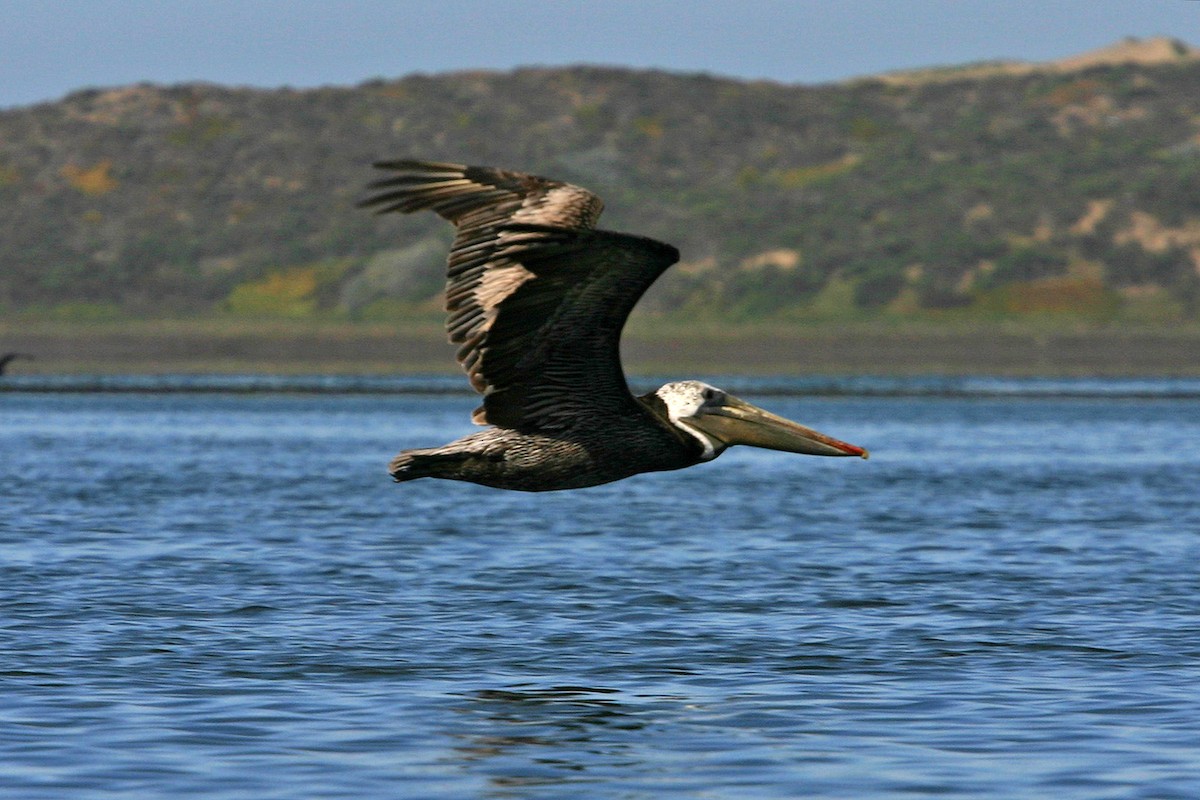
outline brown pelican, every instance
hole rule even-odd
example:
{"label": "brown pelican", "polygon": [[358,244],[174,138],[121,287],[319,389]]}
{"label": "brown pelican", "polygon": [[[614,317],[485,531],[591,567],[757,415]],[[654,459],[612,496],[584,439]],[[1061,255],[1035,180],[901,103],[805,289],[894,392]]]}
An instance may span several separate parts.
{"label": "brown pelican", "polygon": [[460,345],[456,356],[483,400],[472,421],[490,427],[440,447],[404,450],[389,465],[396,482],[428,477],[460,480],[506,489],[537,491],[579,488],[613,481],[643,472],[678,469],[714,459],[728,447],[740,444],[813,455],[867,457],[867,451],[770,413],[697,380],[673,382],[638,398],[630,392],[620,363],[619,338],[630,311],[652,282],[680,257],[675,247],[652,239],[594,228],[604,204],[586,189],[537,176],[485,167],[395,159],[374,164],[392,174],[369,185],[375,192],[360,204],[381,213],[432,210],[455,225],[457,233],[449,253],[446,304],[449,340]]}

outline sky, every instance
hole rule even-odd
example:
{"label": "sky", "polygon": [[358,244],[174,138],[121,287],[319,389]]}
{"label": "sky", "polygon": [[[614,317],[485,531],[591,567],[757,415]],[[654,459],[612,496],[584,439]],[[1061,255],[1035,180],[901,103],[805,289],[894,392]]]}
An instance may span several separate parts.
{"label": "sky", "polygon": [[691,0],[161,0],[0,0],[0,108],[54,100],[76,89],[146,82],[169,84],[196,81],[256,87],[353,85],[369,79],[468,69],[507,69],[527,65],[605,64],[811,84],[899,69],[996,59],[1049,60],[1101,47],[1127,36],[1172,36],[1200,46],[1200,0]]}

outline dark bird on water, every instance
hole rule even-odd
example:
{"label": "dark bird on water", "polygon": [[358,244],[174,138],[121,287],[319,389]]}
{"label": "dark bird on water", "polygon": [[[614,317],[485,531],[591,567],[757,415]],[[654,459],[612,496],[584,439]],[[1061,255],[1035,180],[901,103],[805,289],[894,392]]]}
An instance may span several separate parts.
{"label": "dark bird on water", "polygon": [[32,359],[34,356],[16,352],[10,352],[0,356],[0,375],[3,375],[11,362],[19,358]]}
{"label": "dark bird on water", "polygon": [[391,462],[390,473],[397,482],[428,477],[467,481],[499,488],[532,491],[571,489],[602,484],[645,472],[678,469],[714,459],[730,446],[741,444],[810,455],[867,457],[867,451],[770,413],[698,380],[673,382],[638,398],[629,389],[620,363],[619,338],[630,311],[655,279],[680,257],[675,247],[649,238],[595,229],[603,204],[597,196],[580,187],[532,175],[486,167],[394,159],[374,165],[392,174],[369,185],[374,193],[360,204],[381,213],[432,210],[455,225],[457,232],[449,254],[445,299],[449,340],[460,345],[456,356],[483,400],[472,421],[489,427],[440,447],[404,450]]}

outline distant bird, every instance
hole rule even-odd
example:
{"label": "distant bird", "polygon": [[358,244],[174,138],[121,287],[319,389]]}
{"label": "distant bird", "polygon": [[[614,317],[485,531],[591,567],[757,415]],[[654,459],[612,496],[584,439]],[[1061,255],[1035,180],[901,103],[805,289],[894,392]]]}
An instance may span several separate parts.
{"label": "distant bird", "polygon": [[487,167],[395,159],[374,164],[392,175],[369,184],[374,193],[359,204],[381,213],[432,210],[455,225],[458,232],[449,253],[446,301],[448,338],[461,346],[456,355],[484,402],[473,414],[474,423],[492,426],[437,448],[403,450],[389,465],[396,482],[428,477],[466,481],[505,489],[541,491],[588,487],[651,471],[672,470],[711,460],[736,444],[814,455],[867,457],[867,451],[765,411],[703,382],[690,380],[669,383],[638,398],[628,388],[619,357],[619,335],[635,303],[662,272],[680,258],[675,247],[652,239],[595,229],[603,202],[586,189],[541,177]]}
{"label": "distant bird", "polygon": [[21,358],[33,360],[33,356],[17,352],[10,352],[0,356],[0,375],[3,375],[6,371],[10,363],[15,360]]}

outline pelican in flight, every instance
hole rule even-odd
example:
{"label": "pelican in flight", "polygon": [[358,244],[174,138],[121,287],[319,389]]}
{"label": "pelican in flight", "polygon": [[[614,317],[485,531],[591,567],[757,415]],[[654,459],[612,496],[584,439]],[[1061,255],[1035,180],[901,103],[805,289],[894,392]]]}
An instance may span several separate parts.
{"label": "pelican in flight", "polygon": [[696,379],[669,383],[648,394],[634,397],[627,385],[618,354],[621,331],[633,306],[659,275],[680,258],[676,247],[652,239],[595,228],[603,202],[584,188],[532,175],[487,167],[393,159],[374,164],[389,175],[370,184],[373,193],[359,204],[381,213],[431,210],[455,225],[456,235],[449,254],[445,299],[449,340],[460,345],[456,358],[483,399],[472,421],[489,427],[437,448],[403,450],[389,465],[396,482],[428,477],[466,481],[498,488],[528,491],[572,489],[602,484],[645,472],[679,469],[712,460],[729,447],[738,444],[811,455],[867,457],[867,451],[768,412]]}

